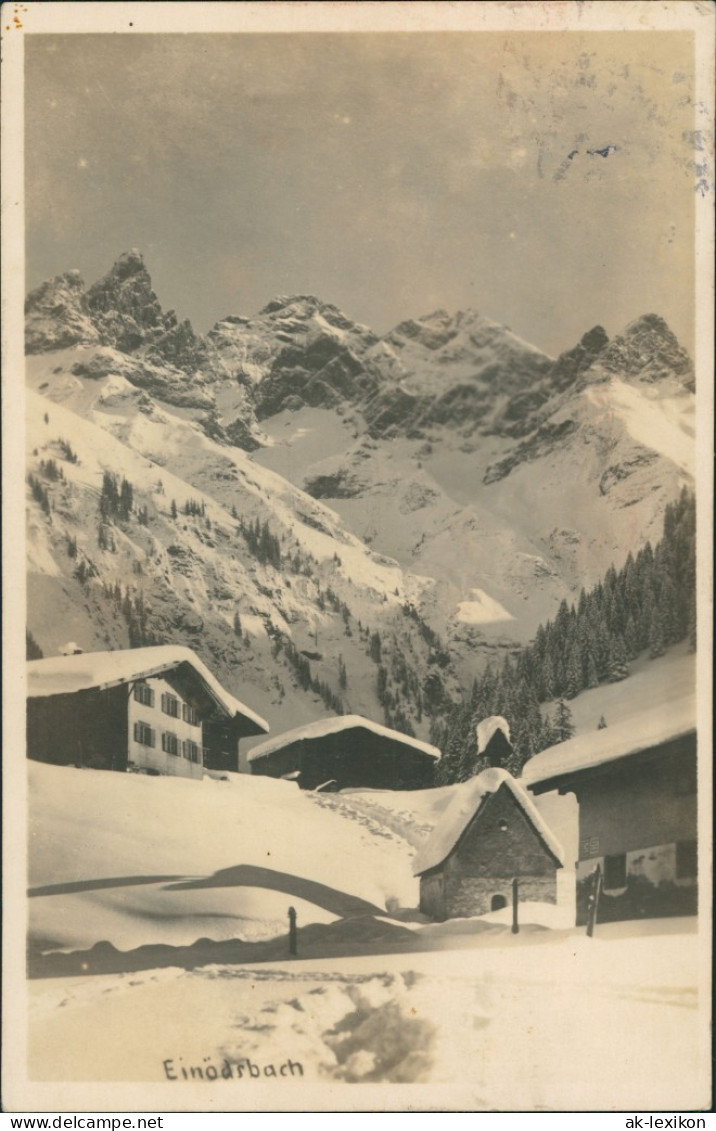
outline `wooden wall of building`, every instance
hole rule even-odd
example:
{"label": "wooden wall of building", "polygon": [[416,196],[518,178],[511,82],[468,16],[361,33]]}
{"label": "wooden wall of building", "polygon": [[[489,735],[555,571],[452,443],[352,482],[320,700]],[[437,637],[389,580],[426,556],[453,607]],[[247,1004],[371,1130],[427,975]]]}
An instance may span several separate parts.
{"label": "wooden wall of building", "polygon": [[127,767],[128,727],[127,687],[121,686],[100,691],[93,690],[41,698],[29,698],[27,709],[27,755],[36,760],[62,765],[78,765],[101,769],[123,770]]}
{"label": "wooden wall of building", "polygon": [[339,733],[297,740],[251,763],[251,773],[278,777],[299,770],[301,788],[312,789],[329,780],[336,779],[339,788],[359,787],[395,789],[408,789],[428,788],[434,783],[434,759],[396,740],[359,728],[354,728]]}
{"label": "wooden wall of building", "polygon": [[579,859],[583,860],[696,837],[696,758],[695,735],[665,745],[646,757],[635,757],[608,764],[596,772],[575,778],[575,789],[579,802]]}

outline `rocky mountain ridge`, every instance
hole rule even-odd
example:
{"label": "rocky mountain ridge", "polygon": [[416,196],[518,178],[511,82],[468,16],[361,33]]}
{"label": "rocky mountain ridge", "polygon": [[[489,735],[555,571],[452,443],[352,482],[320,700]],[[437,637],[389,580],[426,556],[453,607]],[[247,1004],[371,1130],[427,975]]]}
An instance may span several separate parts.
{"label": "rocky mountain ridge", "polygon": [[[137,250],[122,255],[104,277],[87,288],[78,272],[72,271],[40,285],[27,297],[26,349],[32,354],[75,345],[99,345],[86,368],[89,376],[108,375],[114,366],[129,382],[158,391],[171,404],[210,410],[214,437],[252,451],[264,444],[259,422],[285,409],[295,410],[305,406],[334,409],[359,408],[372,437],[403,435],[422,438],[434,427],[460,428],[464,436],[494,434],[518,440],[541,426],[566,392],[619,375],[633,381],[653,383],[674,378],[693,392],[693,365],[661,317],[644,315],[611,341],[600,325],[587,332],[576,346],[553,360],[505,327],[470,309],[451,315],[442,310],[400,324],[382,338],[346,317],[337,307],[308,295],[278,296],[253,318],[233,314],[218,322],[205,338],[195,333],[188,319],[180,322],[173,311],[164,313],[141,255]],[[133,366],[107,349],[133,358]]]}
{"label": "rocky mountain ridge", "polygon": [[[140,253],[131,251],[89,289],[74,270],[43,284],[27,298],[27,380],[38,396],[28,431],[30,591],[34,634],[50,652],[65,640],[83,638],[85,647],[125,646],[138,636],[136,601],[140,601],[144,636],[194,643],[240,697],[247,679],[262,713],[292,726],[340,705],[429,734],[429,725],[491,656],[502,656],[606,569],[658,533],[666,505],[691,478],[693,453],[693,366],[661,318],[646,314],[612,340],[597,326],[555,360],[475,311],[439,312],[404,322],[382,338],[313,295],[278,296],[255,316],[228,315],[203,337],[161,306]],[[135,496],[130,514],[106,524],[96,511],[105,473],[129,480]]]}

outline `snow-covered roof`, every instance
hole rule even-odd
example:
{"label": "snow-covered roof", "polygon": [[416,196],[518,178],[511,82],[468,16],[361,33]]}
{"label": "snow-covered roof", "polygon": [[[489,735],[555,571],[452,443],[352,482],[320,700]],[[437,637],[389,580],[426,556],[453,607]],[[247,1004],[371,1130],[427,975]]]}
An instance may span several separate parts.
{"label": "snow-covered roof", "polygon": [[477,754],[483,754],[492,738],[497,731],[501,730],[509,743],[510,741],[510,730],[508,722],[501,716],[489,716],[478,723],[476,728],[477,750]]}
{"label": "snow-covered roof", "polygon": [[413,875],[419,875],[441,864],[449,855],[486,798],[495,793],[504,784],[509,789],[518,805],[552,854],[560,864],[564,864],[564,853],[561,845],[550,829],[525,791],[509,772],[501,768],[489,768],[468,781],[456,787],[455,794],[427,841],[418,852],[413,865]]}
{"label": "snow-covered roof", "polygon": [[190,665],[217,704],[231,717],[241,716],[255,725],[258,733],[267,733],[269,729],[267,722],[227,691],[192,650],[184,646],[166,645],[133,649],[83,653],[43,659],[27,662],[28,698],[47,697],[93,689],[100,690],[137,680],[159,676],[184,664]]}
{"label": "snow-covered roof", "polygon": [[283,733],[252,748],[247,756],[250,762],[304,739],[314,739],[356,728],[366,729],[378,735],[403,743],[437,760],[442,756],[436,747],[417,739],[380,725],[362,716],[353,714],[320,720]]}
{"label": "snow-covered roof", "polygon": [[59,654],[65,656],[83,653],[84,649],[74,641],[71,641],[59,648]]}
{"label": "snow-covered roof", "polygon": [[521,781],[530,788],[543,787],[546,782],[564,775],[597,767],[610,762],[637,754],[656,746],[683,736],[695,730],[696,722],[695,702],[691,695],[666,707],[655,706],[654,712],[638,714],[632,719],[616,725],[594,730],[554,746],[536,755],[525,764]]}

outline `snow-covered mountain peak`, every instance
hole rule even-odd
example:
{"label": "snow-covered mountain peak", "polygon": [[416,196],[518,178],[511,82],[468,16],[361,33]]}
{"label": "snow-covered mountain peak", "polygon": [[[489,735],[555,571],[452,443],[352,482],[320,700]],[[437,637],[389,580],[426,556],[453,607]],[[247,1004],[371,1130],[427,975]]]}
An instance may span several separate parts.
{"label": "snow-covered mountain peak", "polygon": [[445,352],[445,348],[454,343],[459,345],[463,351],[486,348],[492,349],[502,354],[508,349],[545,356],[538,348],[518,337],[505,325],[493,320],[471,307],[451,314],[442,308],[418,318],[403,321],[387,334],[385,340],[401,350],[410,342],[429,351],[438,352],[447,361],[455,360],[459,351],[454,348]]}
{"label": "snow-covered mountain peak", "polygon": [[25,329],[26,351],[31,354],[66,348],[80,342],[95,342],[99,340],[99,334],[91,319],[85,296],[85,284],[81,273],[75,269],[45,281],[27,295],[25,306]]}
{"label": "snow-covered mountain peak", "polygon": [[143,255],[138,249],[134,248],[129,251],[122,253],[114,263],[108,274],[121,280],[140,273],[148,275]]}
{"label": "snow-covered mountain peak", "polygon": [[626,381],[652,384],[673,378],[690,390],[694,390],[694,371],[692,361],[662,317],[651,312],[633,321],[601,351],[594,366],[585,375],[585,381],[590,382],[609,379],[614,376]]}
{"label": "snow-covered mountain peak", "polygon": [[272,316],[276,319],[281,319],[286,317],[306,320],[317,315],[322,315],[325,320],[343,329],[359,328],[361,330],[367,330],[364,326],[359,327],[342,312],[336,305],[327,302],[314,295],[297,294],[293,295],[277,295],[258,313],[257,318]]}
{"label": "snow-covered mountain peak", "polygon": [[94,323],[107,342],[126,352],[136,349],[146,341],[176,324],[176,318],[173,314],[165,315],[152,286],[151,278],[142,256],[136,249],[122,255],[105,275],[90,287],[86,294],[87,304]]}

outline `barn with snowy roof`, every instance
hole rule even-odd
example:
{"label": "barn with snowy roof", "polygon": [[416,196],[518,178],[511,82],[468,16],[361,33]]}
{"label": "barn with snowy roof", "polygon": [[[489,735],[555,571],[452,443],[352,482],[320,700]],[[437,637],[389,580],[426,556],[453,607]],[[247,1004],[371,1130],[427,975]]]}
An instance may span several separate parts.
{"label": "barn with snowy roof", "polygon": [[579,808],[579,843],[577,869],[577,923],[586,922],[588,890],[595,870],[600,869],[603,890],[599,901],[598,921],[695,914],[697,901],[697,780],[695,702],[690,695],[616,725],[588,732],[542,752],[525,763],[522,780],[535,795],[553,791],[576,794]]}
{"label": "barn with snowy roof", "polygon": [[312,790],[330,782],[335,789],[354,787],[404,790],[427,788],[433,785],[435,763],[440,759],[440,751],[430,744],[385,727],[359,715],[346,715],[321,720],[284,733],[253,748],[247,755],[251,773],[293,779],[304,789]]}
{"label": "barn with snowy roof", "polygon": [[121,771],[132,770],[145,773],[200,778],[204,768],[238,770],[238,739],[268,733],[268,723],[228,692],[190,648],[172,645],[102,652],[72,654],[32,661],[27,664],[27,753],[33,759],[56,764],[69,764]]}
{"label": "barn with snowy roof", "polygon": [[520,784],[504,769],[493,766],[455,788],[455,795],[414,861],[413,873],[420,878],[420,910],[438,920],[479,915],[506,907],[511,897],[513,879],[518,879],[520,901],[557,902],[556,870],[563,866],[563,849]]}

